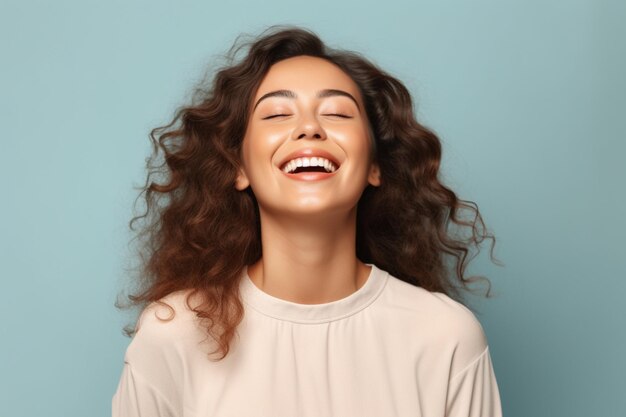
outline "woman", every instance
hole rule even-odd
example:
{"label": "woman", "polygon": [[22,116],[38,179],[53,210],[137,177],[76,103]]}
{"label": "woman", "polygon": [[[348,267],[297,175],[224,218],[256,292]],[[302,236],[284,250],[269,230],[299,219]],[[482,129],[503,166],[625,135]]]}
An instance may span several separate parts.
{"label": "woman", "polygon": [[[128,298],[143,309],[126,353],[121,379],[113,399],[113,416],[445,416],[500,417],[500,398],[483,328],[458,295],[472,279],[463,276],[469,246],[489,237],[477,209],[473,223],[460,218],[459,209],[472,208],[437,180],[442,148],[436,135],[414,119],[409,91],[398,81],[356,53],[327,48],[313,32],[295,27],[272,27],[249,45],[246,57],[219,70],[210,89],[197,91],[200,100],[179,110],[173,122],[150,133],[157,151],[164,151],[164,164],[151,167],[166,178],[159,184],[148,180],[145,188],[148,211],[151,221],[143,231],[145,264],[141,272],[141,290]],[[470,239],[454,238],[447,225],[470,226]],[[447,272],[445,254],[457,258],[455,280]],[[157,209],[158,196],[166,197],[166,203]]]}

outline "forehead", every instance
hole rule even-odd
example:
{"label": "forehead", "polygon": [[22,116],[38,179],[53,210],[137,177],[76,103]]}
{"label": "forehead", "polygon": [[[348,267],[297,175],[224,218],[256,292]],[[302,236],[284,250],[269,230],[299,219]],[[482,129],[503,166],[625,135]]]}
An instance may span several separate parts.
{"label": "forehead", "polygon": [[281,89],[297,90],[305,93],[309,92],[312,94],[322,89],[330,88],[341,89],[351,93],[360,100],[360,96],[358,88],[356,84],[343,70],[333,63],[321,58],[309,56],[297,56],[280,61],[272,65],[260,84],[255,96],[256,100],[266,93],[274,90]]}

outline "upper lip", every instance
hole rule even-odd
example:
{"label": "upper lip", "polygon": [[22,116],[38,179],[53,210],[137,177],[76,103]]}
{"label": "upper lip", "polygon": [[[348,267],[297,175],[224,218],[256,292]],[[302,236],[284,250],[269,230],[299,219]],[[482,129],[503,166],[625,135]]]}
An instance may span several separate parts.
{"label": "upper lip", "polygon": [[327,159],[330,161],[338,168],[340,164],[337,160],[331,153],[321,149],[309,148],[303,148],[292,152],[285,157],[279,164],[279,168],[282,169],[286,163],[294,159],[301,157],[322,157]]}

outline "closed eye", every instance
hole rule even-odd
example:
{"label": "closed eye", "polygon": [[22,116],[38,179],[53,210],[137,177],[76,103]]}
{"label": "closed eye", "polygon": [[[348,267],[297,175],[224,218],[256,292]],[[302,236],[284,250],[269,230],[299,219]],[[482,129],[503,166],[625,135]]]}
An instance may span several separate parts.
{"label": "closed eye", "polygon": [[263,118],[263,120],[265,120],[277,117],[284,116],[290,116],[286,114],[275,114],[277,115],[273,115]]}
{"label": "closed eye", "polygon": [[325,114],[328,116],[335,116],[345,118],[351,118],[353,117],[341,114]]}
{"label": "closed eye", "polygon": [[[286,116],[290,116],[287,114],[278,114],[269,116],[263,118],[263,120],[271,119],[272,118]],[[351,118],[353,117],[342,114],[325,114],[325,116],[335,116],[343,118]]]}

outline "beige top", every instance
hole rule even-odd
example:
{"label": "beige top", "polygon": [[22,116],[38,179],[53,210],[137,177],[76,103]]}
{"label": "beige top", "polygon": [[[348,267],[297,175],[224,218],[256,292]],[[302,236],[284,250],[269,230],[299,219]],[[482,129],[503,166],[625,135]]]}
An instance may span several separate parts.
{"label": "beige top", "polygon": [[241,417],[245,416],[300,417],[394,417],[502,417],[499,393],[486,338],[480,323],[469,309],[442,293],[432,293],[404,282],[372,264],[366,264],[372,266],[368,279],[362,287],[345,298],[324,304],[300,304],[277,298],[265,293],[252,282],[245,268],[240,285],[246,313],[227,357],[219,362],[210,362],[206,355],[211,349],[200,341],[206,338],[193,313],[185,307],[184,292],[176,292],[163,299],[177,311],[172,321],[160,322],[155,315],[165,318],[170,315],[169,310],[154,303],[144,310],[138,324],[138,330],[127,349],[118,387],[112,399],[112,417]]}

